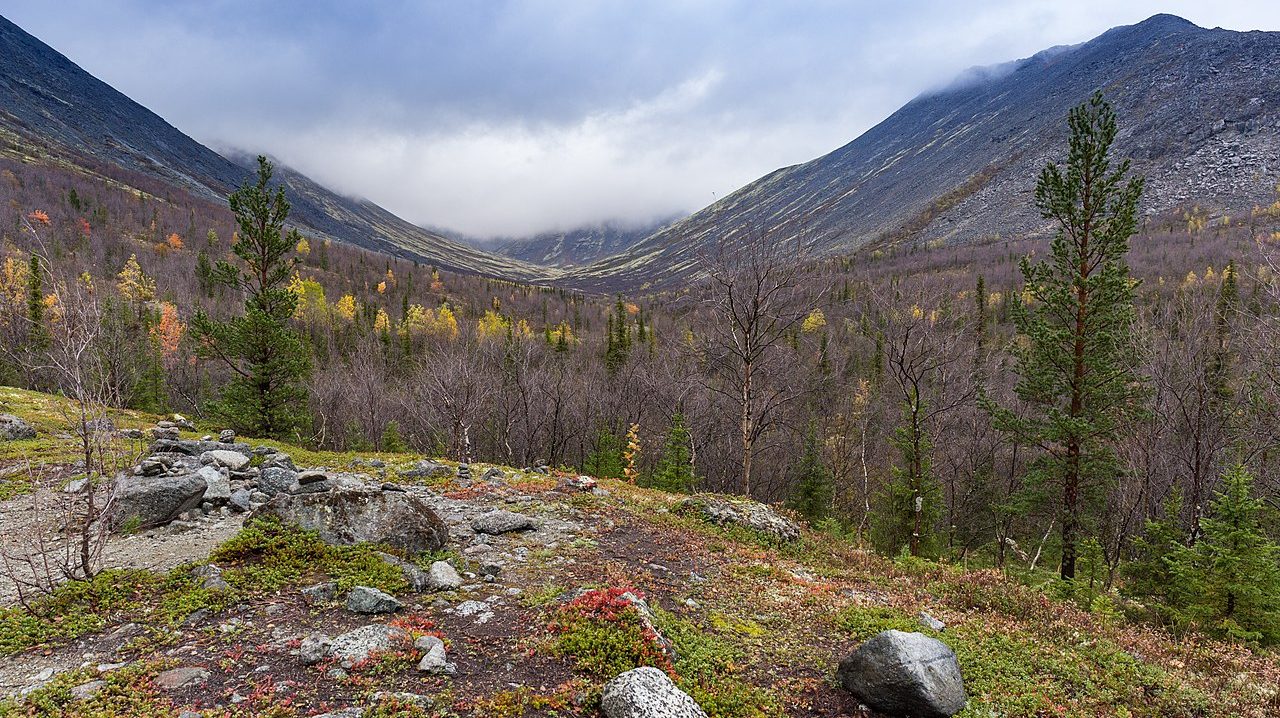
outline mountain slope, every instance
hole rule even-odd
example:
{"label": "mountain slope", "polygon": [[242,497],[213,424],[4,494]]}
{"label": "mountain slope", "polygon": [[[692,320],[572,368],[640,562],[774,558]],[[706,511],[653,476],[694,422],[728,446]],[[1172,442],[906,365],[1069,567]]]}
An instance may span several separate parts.
{"label": "mountain slope", "polygon": [[[250,176],[249,164],[234,162],[201,145],[153,113],[91,75],[8,20],[0,16],[0,141],[0,150],[19,157],[87,168],[106,162],[153,177],[199,197],[220,203]],[[555,274],[523,262],[486,253],[411,224],[372,203],[335,194],[298,173],[280,167],[277,177],[283,182],[292,205],[291,220],[305,233],[456,270],[525,281],[539,281]]]}
{"label": "mountain slope", "polygon": [[1171,15],[1158,15],[1138,24],[1116,28],[1080,46],[1053,49],[985,72],[969,72],[952,87],[918,97],[848,145],[810,162],[777,170],[699,212],[655,234],[624,253],[568,273],[567,280],[586,286],[659,282],[695,272],[697,257],[719,238],[768,233],[778,242],[799,239],[809,251],[820,256],[849,252],[868,245],[915,241],[961,242],[1042,234],[1048,228],[1030,204],[1036,175],[1047,161],[1063,159],[1067,110],[1102,88],[1119,115],[1121,129],[1115,150],[1149,178],[1143,209],[1148,216],[1192,203],[1211,209],[1242,211],[1272,199],[1280,153],[1280,33],[1206,30]]}
{"label": "mountain slope", "polygon": [[524,239],[513,240],[497,248],[496,252],[501,255],[543,266],[564,268],[582,265],[620,253],[669,224],[669,219],[638,227],[628,227],[607,223],[565,231],[549,232]]}

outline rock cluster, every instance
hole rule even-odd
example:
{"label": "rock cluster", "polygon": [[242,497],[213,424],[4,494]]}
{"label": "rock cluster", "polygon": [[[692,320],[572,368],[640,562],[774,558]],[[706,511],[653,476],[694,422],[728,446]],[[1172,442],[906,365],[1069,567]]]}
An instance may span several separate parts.
{"label": "rock cluster", "polygon": [[675,508],[676,512],[698,515],[708,521],[719,525],[734,524],[774,536],[785,541],[797,540],[801,534],[800,527],[793,521],[781,515],[769,506],[745,498],[714,495],[701,495],[696,497],[686,499],[677,504]]}

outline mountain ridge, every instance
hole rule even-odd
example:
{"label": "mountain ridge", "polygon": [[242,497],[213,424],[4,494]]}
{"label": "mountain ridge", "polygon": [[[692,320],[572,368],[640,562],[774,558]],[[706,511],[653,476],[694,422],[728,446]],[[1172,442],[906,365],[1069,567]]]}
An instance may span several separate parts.
{"label": "mountain ridge", "polygon": [[1206,30],[1174,15],[1158,15],[1138,24],[1114,28],[1091,40],[1060,52],[1043,51],[1021,61],[1006,75],[984,82],[923,93],[854,140],[822,157],[773,171],[713,204],[646,238],[622,254],[567,272],[565,280],[587,286],[659,284],[698,272],[699,257],[717,240],[765,232],[776,242],[797,242],[812,257],[846,254],[868,246],[915,242],[959,242],[1047,235],[1048,226],[1033,209],[1029,196],[1043,164],[1061,159],[1067,110],[1103,88],[1121,120],[1114,156],[1133,158],[1135,170],[1149,175],[1144,211],[1148,219],[1190,202],[1203,202],[1212,210],[1245,210],[1270,197],[1275,184],[1265,158],[1280,150],[1280,32]]}
{"label": "mountain ridge", "polygon": [[[253,154],[228,158],[195,141],[154,113],[80,68],[77,64],[0,15],[0,46],[6,61],[0,65],[0,130],[6,130],[0,149],[23,159],[35,147],[51,160],[84,168],[100,160],[162,180],[201,198],[219,203],[251,176]],[[405,221],[368,200],[349,198],[333,192],[288,167],[277,164],[276,178],[284,185],[292,206],[290,221],[307,234],[434,265],[444,269],[524,281],[545,281],[556,272],[482,251]]]}

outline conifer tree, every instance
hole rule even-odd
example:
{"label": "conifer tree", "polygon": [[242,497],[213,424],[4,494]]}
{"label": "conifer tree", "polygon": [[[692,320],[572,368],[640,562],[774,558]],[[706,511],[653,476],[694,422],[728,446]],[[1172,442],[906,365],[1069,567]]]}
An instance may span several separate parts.
{"label": "conifer tree", "polygon": [[295,230],[283,231],[289,208],[282,186],[271,192],[272,165],[260,155],[256,180],[231,194],[229,201],[239,227],[239,239],[231,248],[244,267],[220,260],[212,273],[214,281],[245,293],[244,314],[226,321],[215,321],[199,310],[190,325],[200,339],[199,350],[204,356],[219,359],[232,371],[219,399],[209,406],[210,412],[238,431],[257,437],[287,437],[306,424],[306,391],[301,382],[311,369],[309,354],[301,338],[288,324],[297,306],[297,296],[287,288],[291,272],[298,260],[290,256],[301,238]]}
{"label": "conifer tree", "polygon": [[50,339],[45,317],[45,303],[42,285],[43,277],[39,255],[32,253],[29,262],[27,297],[28,306],[27,317],[29,323],[28,344],[31,350],[35,352],[43,352],[49,348]]}
{"label": "conifer tree", "polygon": [[685,423],[685,416],[678,409],[672,416],[659,461],[647,483],[649,487],[671,492],[691,492],[696,482],[690,451],[690,435]]}
{"label": "conifer tree", "polygon": [[1222,488],[1210,506],[1209,516],[1201,520],[1202,538],[1192,546],[1178,546],[1168,560],[1178,593],[1175,597],[1177,615],[1185,622],[1233,638],[1272,644],[1280,641],[1280,546],[1264,533],[1261,521],[1264,503],[1252,493],[1253,476],[1245,466],[1237,464],[1226,472]]}
{"label": "conifer tree", "polygon": [[834,480],[824,460],[816,422],[811,422],[804,438],[803,453],[795,469],[793,489],[787,501],[787,506],[800,514],[812,523],[816,523],[830,516],[835,490]]}
{"label": "conifer tree", "polygon": [[1136,230],[1137,209],[1144,183],[1141,177],[1126,178],[1129,161],[1112,166],[1110,148],[1116,134],[1116,118],[1100,91],[1067,115],[1071,134],[1065,171],[1052,162],[1043,169],[1035,189],[1035,204],[1045,218],[1053,219],[1058,227],[1047,260],[1033,264],[1025,256],[1021,263],[1027,302],[1016,307],[1013,319],[1022,339],[1015,352],[1020,379],[1015,392],[1032,410],[1021,417],[1008,409],[995,411],[996,425],[1043,452],[1031,465],[1028,480],[1056,510],[1060,528],[1061,578],[1074,580],[1079,540],[1087,533],[1100,491],[1114,482],[1121,469],[1111,444],[1127,421],[1139,413],[1144,388],[1131,369],[1135,356],[1133,334],[1135,281],[1130,279],[1126,259],[1129,238]]}

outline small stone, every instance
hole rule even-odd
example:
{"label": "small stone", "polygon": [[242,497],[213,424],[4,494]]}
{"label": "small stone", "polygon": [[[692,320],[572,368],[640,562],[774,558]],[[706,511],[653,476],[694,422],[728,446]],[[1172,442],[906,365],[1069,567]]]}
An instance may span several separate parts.
{"label": "small stone", "polygon": [[234,430],[229,429],[225,429],[219,432],[219,443],[229,444],[234,443],[236,438],[236,434]]}
{"label": "small stone", "polygon": [[329,636],[321,633],[313,633],[304,638],[300,643],[298,658],[301,665],[307,666],[317,664],[331,652],[333,641]]}
{"label": "small stone", "polygon": [[201,608],[194,611],[183,621],[182,625],[186,627],[193,627],[205,621],[210,616],[210,611],[206,608]]}
{"label": "small stone", "polygon": [[233,511],[240,513],[249,511],[252,507],[252,494],[248,489],[241,488],[232,492],[228,499],[228,507]]}
{"label": "small stone", "polygon": [[471,528],[478,533],[496,535],[517,531],[530,530],[536,528],[536,523],[533,518],[526,515],[502,510],[494,510],[481,515],[470,522]]}
{"label": "small stone", "polygon": [[371,614],[392,613],[402,608],[402,603],[390,595],[376,588],[361,586],[355,586],[348,596],[346,604],[347,609],[356,613]]}
{"label": "small stone", "polygon": [[407,632],[394,626],[378,624],[370,624],[352,630],[333,638],[330,653],[343,665],[349,667],[366,660],[371,653],[382,652],[409,645],[410,636]]}
{"label": "small stone", "polygon": [[77,494],[85,492],[90,487],[90,480],[87,478],[81,478],[69,482],[63,489],[63,493],[70,494]]}
{"label": "small stone", "polygon": [[916,616],[916,620],[921,626],[937,632],[943,632],[946,627],[945,623],[933,617],[928,613],[924,611],[920,611]]}
{"label": "small stone", "polygon": [[202,684],[208,681],[211,674],[209,670],[201,667],[181,667],[165,671],[157,675],[153,681],[156,686],[165,690],[178,690]]}
{"label": "small stone", "polygon": [[601,697],[601,711],[608,718],[647,718],[659,716],[666,718],[706,718],[706,714],[692,697],[678,688],[665,673],[656,668],[645,666],[626,671],[605,684]]}
{"label": "small stone", "polygon": [[415,647],[425,652],[417,667],[418,672],[430,674],[444,674],[453,675],[456,671],[456,665],[447,662],[446,650],[442,640],[434,636],[424,636],[415,643]]}
{"label": "small stone", "polygon": [[96,680],[78,685],[72,688],[70,692],[74,699],[83,701],[91,698],[101,691],[106,684],[104,680]]}
{"label": "small stone", "polygon": [[201,463],[208,465],[225,467],[232,471],[241,471],[248,467],[251,461],[250,457],[236,451],[221,449],[216,449],[200,454]]}
{"label": "small stone", "polygon": [[453,566],[444,561],[436,561],[431,564],[427,574],[427,586],[434,591],[456,590],[461,587],[462,583],[461,577]]}
{"label": "small stone", "polygon": [[318,470],[309,470],[298,473],[296,480],[298,484],[304,486],[315,483],[322,482],[329,478],[327,472]]}
{"label": "small stone", "polygon": [[337,583],[331,581],[317,584],[299,589],[307,603],[326,602],[331,601],[336,597],[338,589]]}

